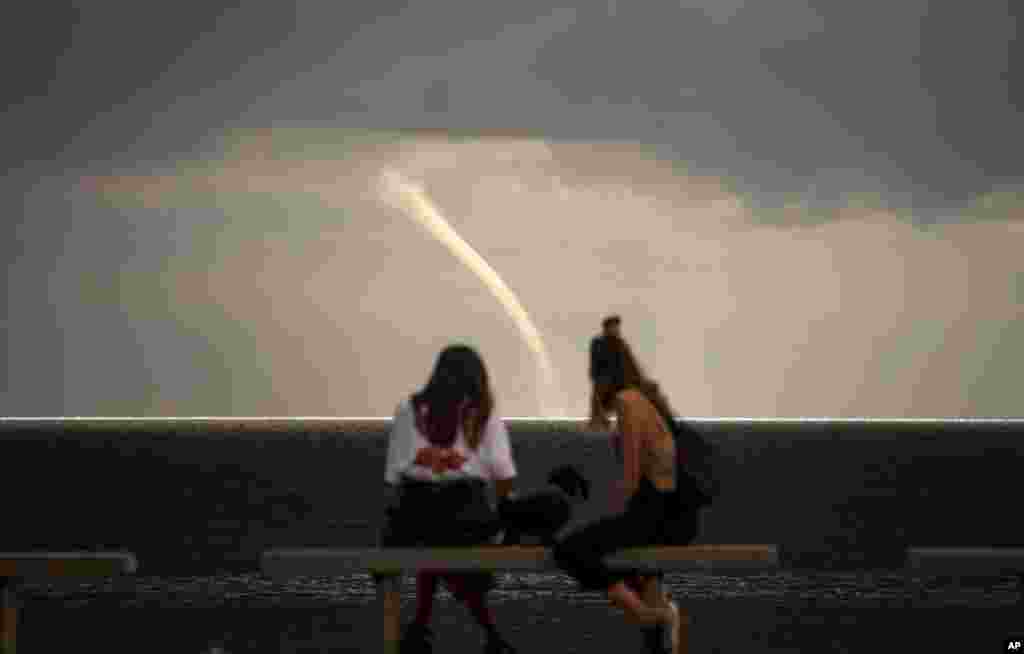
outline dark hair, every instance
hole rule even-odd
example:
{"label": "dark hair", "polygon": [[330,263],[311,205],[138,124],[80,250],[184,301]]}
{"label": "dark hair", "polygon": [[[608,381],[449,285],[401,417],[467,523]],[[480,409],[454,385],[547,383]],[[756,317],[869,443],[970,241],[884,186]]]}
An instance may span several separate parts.
{"label": "dark hair", "polygon": [[618,327],[621,323],[621,317],[618,315],[611,315],[602,320],[602,329],[607,330],[611,328]]}
{"label": "dark hair", "polygon": [[628,344],[618,335],[606,333],[593,339],[590,355],[590,375],[595,387],[595,401],[592,411],[609,411],[616,395],[624,389],[631,388],[639,390],[655,407],[665,420],[673,419],[673,413],[667,400],[661,392],[657,383],[648,378],[637,362]]}
{"label": "dark hair", "polygon": [[463,425],[468,446],[474,450],[479,446],[484,429],[490,418],[494,403],[485,366],[481,357],[473,348],[457,344],[445,348],[438,356],[431,377],[424,388],[412,396],[412,402],[418,425],[430,443],[447,447],[454,442],[459,424]]}

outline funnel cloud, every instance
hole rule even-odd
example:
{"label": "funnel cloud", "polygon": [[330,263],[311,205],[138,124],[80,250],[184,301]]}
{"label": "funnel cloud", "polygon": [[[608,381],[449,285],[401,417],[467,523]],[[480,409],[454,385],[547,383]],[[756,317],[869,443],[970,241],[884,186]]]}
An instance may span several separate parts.
{"label": "funnel cloud", "polygon": [[466,266],[485,284],[515,323],[524,341],[536,357],[539,374],[538,398],[544,416],[565,417],[565,407],[551,396],[559,393],[553,368],[541,335],[516,296],[491,266],[467,243],[453,230],[431,201],[425,189],[405,179],[398,171],[385,170],[381,172],[382,192],[389,198],[394,201]]}

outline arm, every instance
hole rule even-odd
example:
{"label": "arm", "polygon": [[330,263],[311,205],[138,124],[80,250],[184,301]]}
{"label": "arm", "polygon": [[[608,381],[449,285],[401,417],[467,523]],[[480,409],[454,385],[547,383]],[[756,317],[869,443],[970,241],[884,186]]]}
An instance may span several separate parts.
{"label": "arm", "polygon": [[605,413],[603,408],[599,405],[597,394],[592,390],[591,396],[590,419],[588,423],[588,427],[595,430],[604,430],[610,427],[610,421]]}
{"label": "arm", "polygon": [[407,406],[400,404],[395,413],[389,435],[385,472],[385,482],[390,485],[397,485],[401,474],[413,463],[415,442],[411,412]]}
{"label": "arm", "polygon": [[428,446],[420,448],[417,452],[414,462],[417,465],[431,468],[433,472],[439,474],[448,469],[458,470],[465,462],[465,457],[453,449],[449,448],[443,448],[436,446]]}
{"label": "arm", "polygon": [[384,499],[383,503],[385,512],[387,514],[396,508],[398,504],[398,489],[396,485],[385,482],[384,495]]}
{"label": "arm", "polygon": [[508,431],[502,420],[492,414],[484,435],[484,442],[489,451],[487,453],[487,465],[488,471],[495,484],[495,493],[499,502],[507,497],[512,492],[517,472],[512,453]]}
{"label": "arm", "polygon": [[430,467],[436,472],[443,470],[446,464],[446,457],[442,448],[430,446],[418,447],[419,441],[415,427],[415,420],[412,409],[407,403],[402,403],[396,412],[390,433],[385,476],[386,483],[398,484],[402,474],[413,466],[420,465]]}
{"label": "arm", "polygon": [[408,418],[403,405],[399,404],[394,416],[391,430],[389,434],[385,468],[385,485],[383,498],[384,516],[384,521],[378,533],[378,546],[388,537],[394,512],[397,508],[399,499],[398,486],[400,475],[407,468],[412,457],[410,450],[413,442],[408,423]]}

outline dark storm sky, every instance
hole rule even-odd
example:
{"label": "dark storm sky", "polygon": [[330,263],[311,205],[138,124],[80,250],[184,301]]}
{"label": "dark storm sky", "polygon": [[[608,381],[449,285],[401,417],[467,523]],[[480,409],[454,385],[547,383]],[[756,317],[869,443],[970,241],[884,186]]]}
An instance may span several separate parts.
{"label": "dark storm sky", "polygon": [[169,149],[187,149],[225,123],[340,122],[355,126],[527,127],[556,137],[617,138],[665,143],[699,166],[720,170],[756,187],[802,190],[814,180],[827,189],[844,186],[844,173],[866,170],[892,193],[912,193],[920,206],[957,204],[996,183],[1020,177],[1021,165],[1008,141],[1020,126],[1020,90],[1018,16],[1012,2],[949,3],[920,0],[899,2],[690,2],[604,7],[595,2],[554,10],[539,2],[505,4],[440,2],[406,7],[394,2],[373,3],[374,10],[343,8],[335,3],[299,3],[299,8],[248,3],[241,8],[147,2],[39,3],[13,12],[18,19],[5,22],[6,97],[13,106],[2,121],[7,166],[35,159],[76,166],[96,158],[163,159]]}

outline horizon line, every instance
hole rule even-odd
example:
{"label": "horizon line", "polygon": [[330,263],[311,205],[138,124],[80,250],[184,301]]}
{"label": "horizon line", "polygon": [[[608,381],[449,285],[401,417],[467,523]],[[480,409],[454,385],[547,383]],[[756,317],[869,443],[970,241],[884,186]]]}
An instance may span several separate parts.
{"label": "horizon line", "polygon": [[[391,421],[394,417],[386,416],[0,416],[0,422],[57,421],[257,421]],[[681,416],[674,417],[678,420],[692,420],[706,422],[840,422],[935,423],[964,422],[1024,422],[1024,416],[1012,417],[853,417],[802,416],[792,417],[731,417]],[[505,421],[580,422],[590,420],[588,417],[508,416],[501,419]]]}

